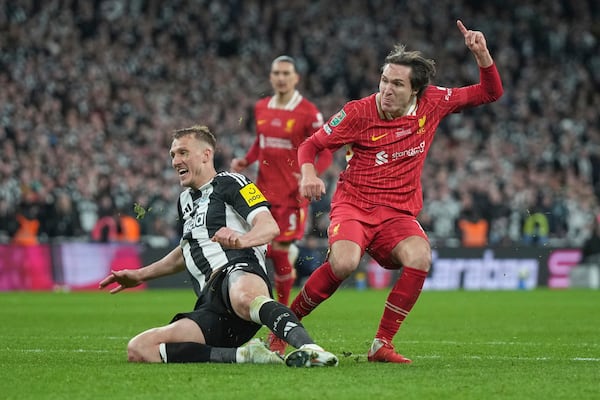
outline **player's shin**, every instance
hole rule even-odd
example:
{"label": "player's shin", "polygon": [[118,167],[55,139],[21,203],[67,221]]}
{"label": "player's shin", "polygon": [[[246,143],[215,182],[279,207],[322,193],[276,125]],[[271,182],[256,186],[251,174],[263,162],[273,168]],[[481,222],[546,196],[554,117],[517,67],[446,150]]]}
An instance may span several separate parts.
{"label": "player's shin", "polygon": [[389,294],[385,304],[384,310],[376,336],[376,338],[384,339],[390,342],[398,331],[402,323],[415,304],[419,296],[428,273],[425,271],[408,267],[404,267],[401,275]]}
{"label": "player's shin", "polygon": [[269,328],[276,336],[294,347],[298,348],[305,344],[313,344],[314,342],[294,313],[288,307],[265,296],[260,296],[253,300],[250,306],[250,312],[251,318],[254,322],[262,324]]}
{"label": "player's shin", "polygon": [[270,254],[274,264],[275,274],[275,288],[277,296],[277,300],[284,305],[288,305],[291,289],[294,282],[293,267],[289,259],[289,255],[287,251],[272,249]]}
{"label": "player's shin", "polygon": [[290,306],[291,310],[301,319],[312,311],[321,303],[330,297],[336,291],[343,281],[335,276],[331,267],[330,263],[327,261],[314,271],[307,280],[299,294],[295,298]]}

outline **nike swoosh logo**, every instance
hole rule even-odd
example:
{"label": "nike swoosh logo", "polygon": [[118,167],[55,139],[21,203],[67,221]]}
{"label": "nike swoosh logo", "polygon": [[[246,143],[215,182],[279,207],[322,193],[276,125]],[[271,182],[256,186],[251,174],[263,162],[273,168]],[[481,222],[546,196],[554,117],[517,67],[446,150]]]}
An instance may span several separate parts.
{"label": "nike swoosh logo", "polygon": [[373,135],[371,137],[372,142],[373,141],[377,141],[383,138],[389,134],[387,133],[380,135],[377,136]]}

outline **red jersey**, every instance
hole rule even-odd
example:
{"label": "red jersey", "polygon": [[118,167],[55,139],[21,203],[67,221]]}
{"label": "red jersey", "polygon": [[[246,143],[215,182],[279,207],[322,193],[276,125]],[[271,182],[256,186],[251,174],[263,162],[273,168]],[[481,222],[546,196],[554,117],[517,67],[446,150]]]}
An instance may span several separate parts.
{"label": "red jersey", "polygon": [[[315,105],[295,91],[292,98],[284,108],[275,108],[275,98],[267,97],[258,101],[255,106],[254,114],[257,138],[246,156],[249,165],[258,159],[259,163],[256,183],[270,203],[276,206],[287,206],[296,207],[306,204],[306,200],[299,195],[298,179],[300,175],[300,171],[297,159],[298,148],[303,141],[323,125],[323,117]],[[326,168],[331,161],[331,154],[328,150],[329,158]]]}
{"label": "red jersey", "polygon": [[417,216],[423,205],[421,179],[422,169],[436,130],[442,118],[453,112],[494,101],[500,97],[503,89],[495,64],[486,68],[480,68],[481,83],[469,86],[457,88],[428,86],[423,94],[410,109],[407,115],[389,120],[380,117],[376,101],[376,94],[348,103],[308,140],[299,150],[299,164],[313,163],[315,152],[325,148],[334,150],[347,145],[347,169],[341,173],[333,202],[344,201],[366,208],[383,205]]}

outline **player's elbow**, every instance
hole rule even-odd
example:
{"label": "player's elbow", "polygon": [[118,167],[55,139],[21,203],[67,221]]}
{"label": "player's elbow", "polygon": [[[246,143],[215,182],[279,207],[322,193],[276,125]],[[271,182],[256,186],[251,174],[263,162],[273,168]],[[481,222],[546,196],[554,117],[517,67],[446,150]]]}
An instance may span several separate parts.
{"label": "player's elbow", "polygon": [[260,235],[263,239],[265,244],[271,241],[280,234],[280,230],[278,225],[274,218],[270,212],[265,211],[257,214],[253,223],[254,227],[261,226],[257,229],[260,231]]}
{"label": "player's elbow", "polygon": [[491,93],[490,94],[491,101],[489,102],[494,102],[500,99],[502,96],[504,92],[503,85],[502,87],[501,85],[497,88]]}
{"label": "player's elbow", "polygon": [[271,235],[270,241],[274,239],[278,236],[280,235],[280,229],[275,220],[273,219],[270,225],[270,237]]}

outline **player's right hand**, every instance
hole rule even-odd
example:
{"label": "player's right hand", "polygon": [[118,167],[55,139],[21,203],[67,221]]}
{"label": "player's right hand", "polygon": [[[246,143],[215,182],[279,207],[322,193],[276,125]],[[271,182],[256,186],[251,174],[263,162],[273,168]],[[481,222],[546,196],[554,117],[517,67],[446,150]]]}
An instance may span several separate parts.
{"label": "player's right hand", "polygon": [[112,294],[118,293],[126,288],[134,287],[139,285],[143,282],[135,277],[135,271],[124,269],[126,270],[115,271],[111,271],[111,274],[102,280],[99,284],[99,288],[102,289],[113,283],[118,283],[118,285],[109,291]]}
{"label": "player's right hand", "polygon": [[311,201],[314,200],[320,200],[322,196],[326,192],[324,183],[319,177],[310,175],[308,176],[302,176],[299,186],[299,191],[301,195]]}
{"label": "player's right hand", "polygon": [[248,165],[248,161],[244,158],[233,158],[230,164],[230,168],[232,172],[236,172],[239,173],[245,169]]}

